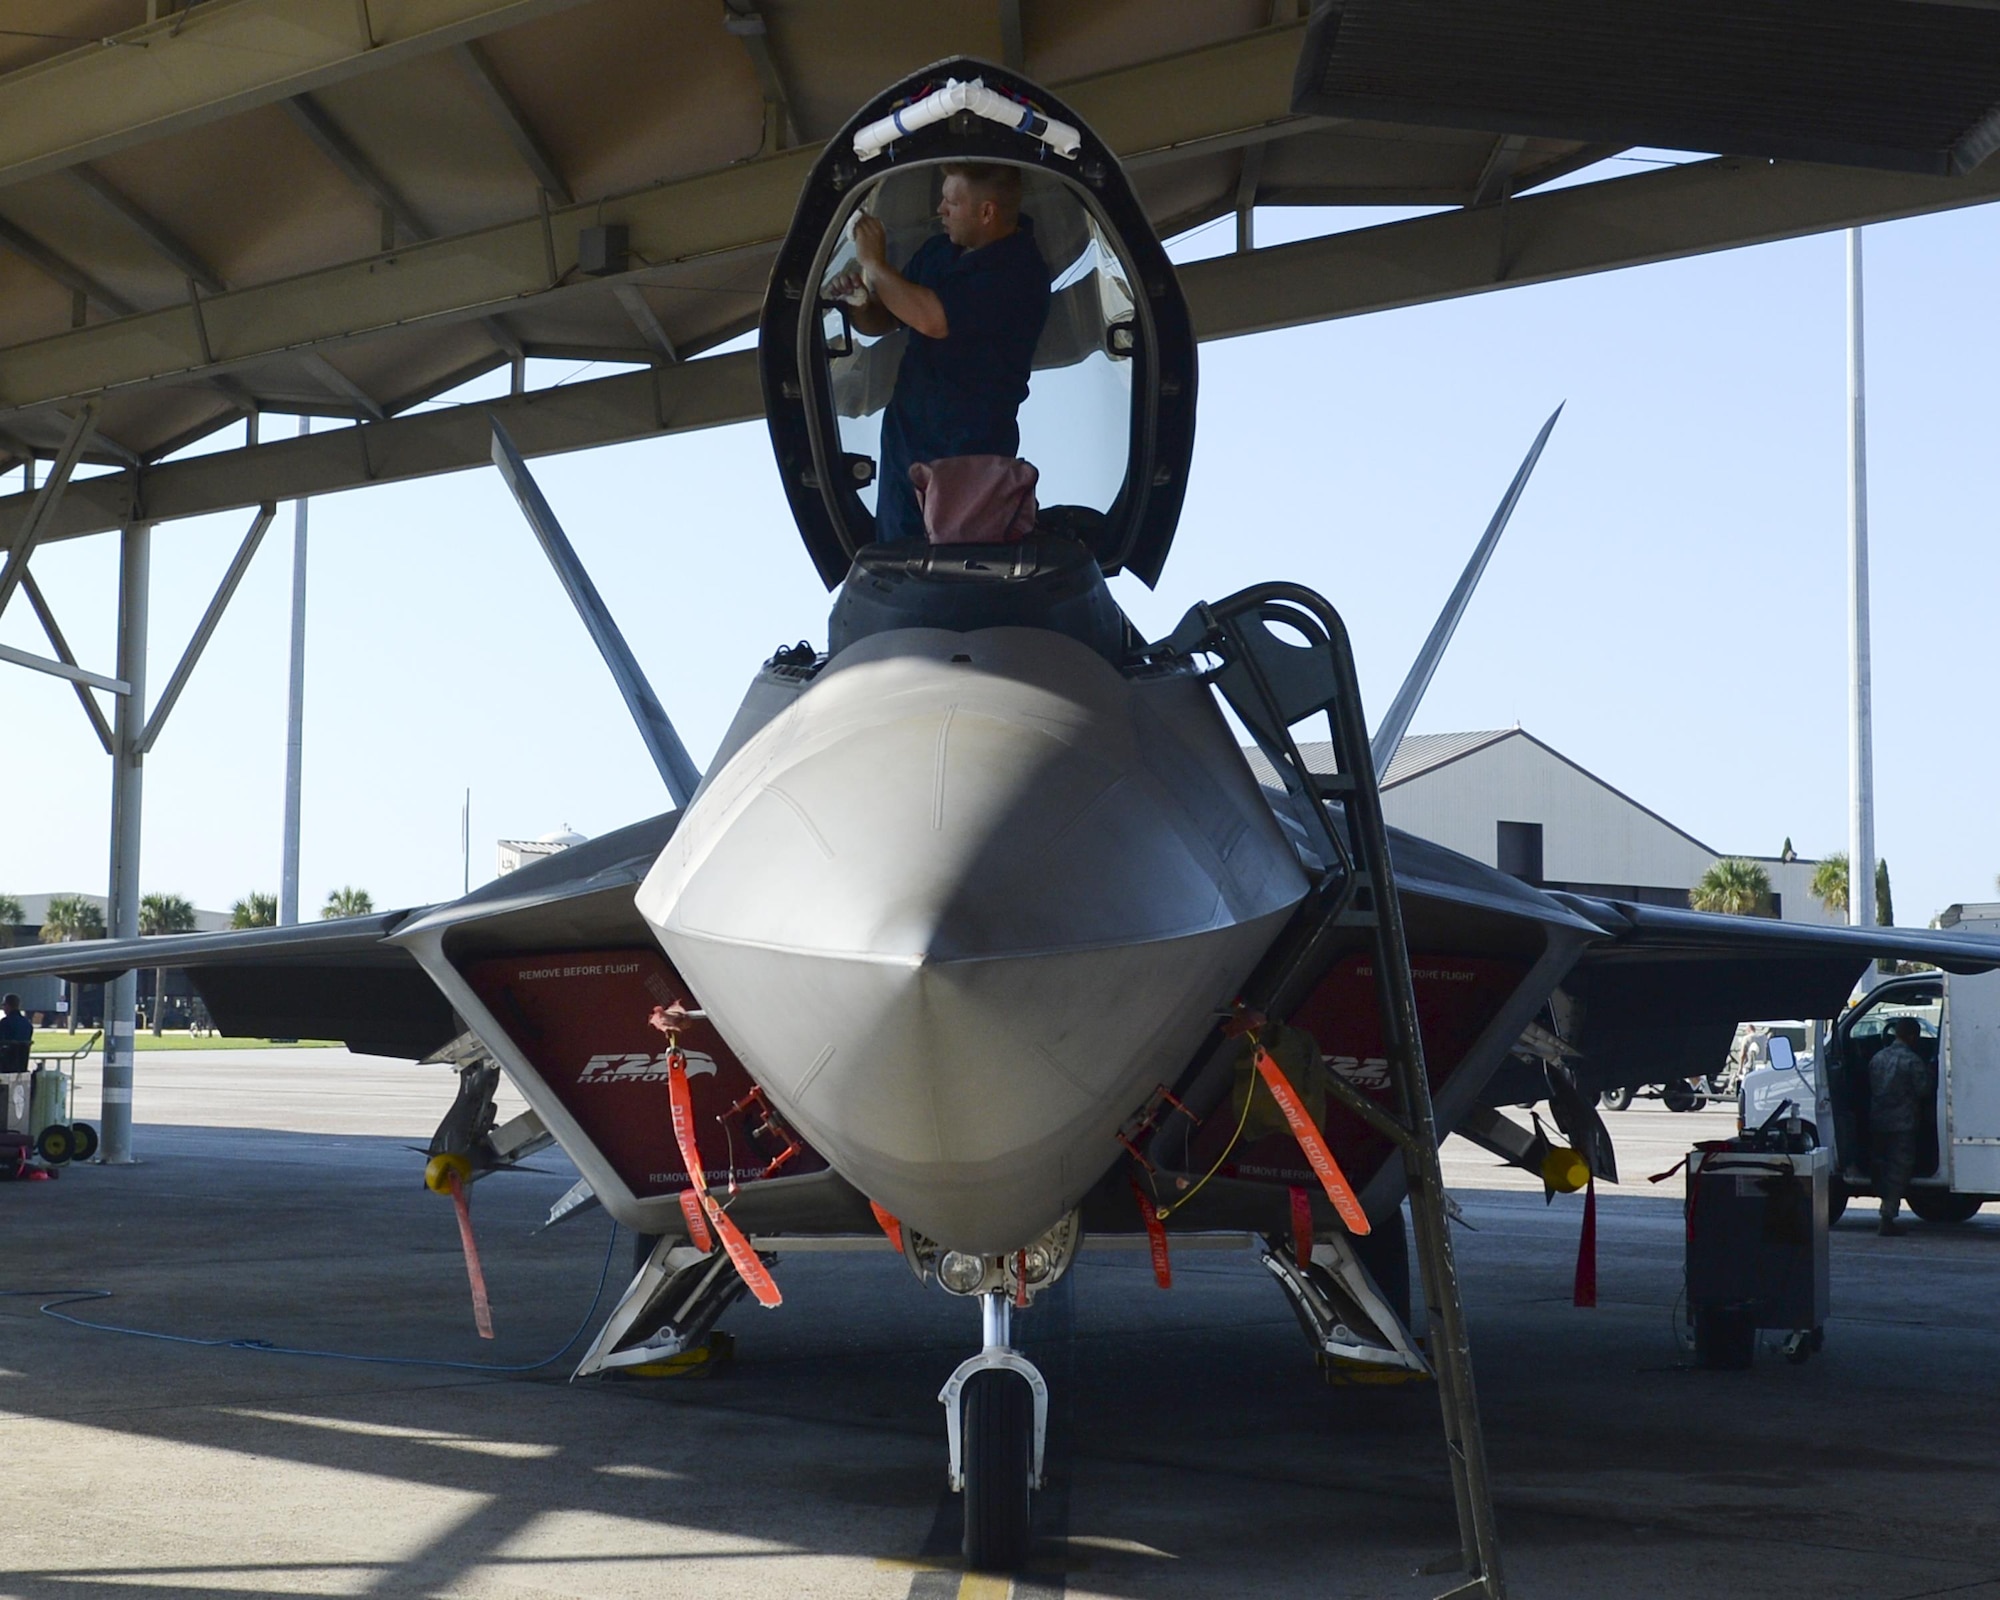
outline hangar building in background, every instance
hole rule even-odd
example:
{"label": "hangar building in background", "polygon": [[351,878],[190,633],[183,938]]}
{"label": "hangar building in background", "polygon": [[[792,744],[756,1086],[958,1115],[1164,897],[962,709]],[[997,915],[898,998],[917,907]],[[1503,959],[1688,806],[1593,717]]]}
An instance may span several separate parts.
{"label": "hangar building in background", "polygon": [[[1840,923],[1810,892],[1816,860],[1716,850],[1519,727],[1509,729],[1406,736],[1380,785],[1388,824],[1455,850],[1542,887],[1647,904],[1687,907],[1689,892],[1709,869],[1725,857],[1754,861],[1770,875],[1774,915],[1793,922]],[[1300,746],[1314,770],[1333,770],[1331,746],[1321,741]],[[1253,752],[1251,758],[1265,783],[1277,782],[1267,763]]]}

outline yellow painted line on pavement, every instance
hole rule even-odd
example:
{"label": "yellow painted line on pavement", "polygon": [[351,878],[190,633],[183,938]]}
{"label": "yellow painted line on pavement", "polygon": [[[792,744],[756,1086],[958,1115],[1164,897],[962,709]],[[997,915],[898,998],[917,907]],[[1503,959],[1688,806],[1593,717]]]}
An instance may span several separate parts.
{"label": "yellow painted line on pavement", "polygon": [[958,1592],[958,1600],[1009,1600],[1012,1590],[1012,1580],[1002,1575],[976,1572],[968,1572],[962,1577]]}

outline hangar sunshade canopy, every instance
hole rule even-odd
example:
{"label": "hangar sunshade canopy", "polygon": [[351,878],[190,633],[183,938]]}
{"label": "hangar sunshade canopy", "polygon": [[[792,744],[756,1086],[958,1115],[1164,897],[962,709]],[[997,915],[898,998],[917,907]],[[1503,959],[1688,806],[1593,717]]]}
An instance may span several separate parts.
{"label": "hangar sunshade canopy", "polygon": [[[54,539],[483,464],[490,407],[530,455],[754,418],[761,406],[750,354],[703,356],[753,327],[768,267],[818,143],[886,82],[949,55],[990,58],[1052,86],[1122,155],[1161,234],[1236,215],[1238,250],[1182,269],[1200,336],[1229,336],[1975,203],[2000,192],[2000,10],[1971,0],[1513,0],[1347,0],[1307,14],[1294,0],[393,0],[36,0],[10,7],[0,38],[0,466],[57,455],[83,407],[97,405],[83,458],[125,469],[75,483],[41,528],[26,526],[31,495],[0,500],[0,540]],[[1429,216],[1256,250],[1252,208],[1289,205],[1424,206]],[[358,426],[176,460],[175,452],[253,411],[349,418]],[[529,357],[625,362],[639,371],[520,393]],[[494,406],[417,408],[486,371],[512,365],[518,393]],[[1657,169],[1610,159],[1635,144],[1695,150],[1709,158]]]}

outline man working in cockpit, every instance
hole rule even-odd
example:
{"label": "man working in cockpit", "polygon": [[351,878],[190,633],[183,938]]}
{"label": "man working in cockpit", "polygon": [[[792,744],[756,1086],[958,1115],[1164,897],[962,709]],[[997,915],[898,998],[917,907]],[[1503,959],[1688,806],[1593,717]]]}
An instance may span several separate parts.
{"label": "man working in cockpit", "polygon": [[926,530],[909,475],[911,465],[953,456],[1019,453],[1018,408],[1027,395],[1032,358],[1049,311],[1049,272],[1034,241],[1032,220],[1021,215],[1022,182],[1019,170],[1002,164],[947,163],[937,212],[945,231],[917,248],[900,274],[887,262],[885,228],[872,214],[858,217],[853,235],[862,270],[829,286],[834,296],[865,286],[869,300],[848,312],[851,325],[866,335],[886,334],[900,324],[912,330],[882,427],[876,521],[879,541],[922,540]]}

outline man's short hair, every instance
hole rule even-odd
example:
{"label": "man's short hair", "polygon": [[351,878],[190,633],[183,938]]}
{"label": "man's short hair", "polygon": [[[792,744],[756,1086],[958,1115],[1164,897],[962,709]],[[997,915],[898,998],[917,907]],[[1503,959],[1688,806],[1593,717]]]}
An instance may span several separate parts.
{"label": "man's short hair", "polygon": [[1023,198],[1022,174],[1020,168],[1004,163],[953,162],[942,165],[942,176],[960,178],[982,198],[994,200],[1003,216],[1010,218],[1018,214]]}
{"label": "man's short hair", "polygon": [[19,1009],[21,1005],[20,997],[16,994],[10,993],[0,997],[0,1008],[11,1009]]}
{"label": "man's short hair", "polygon": [[1907,1016],[1900,1016],[1893,1019],[1889,1025],[1890,1033],[1907,1044],[1915,1044],[1922,1036],[1921,1027],[1915,1018]]}

